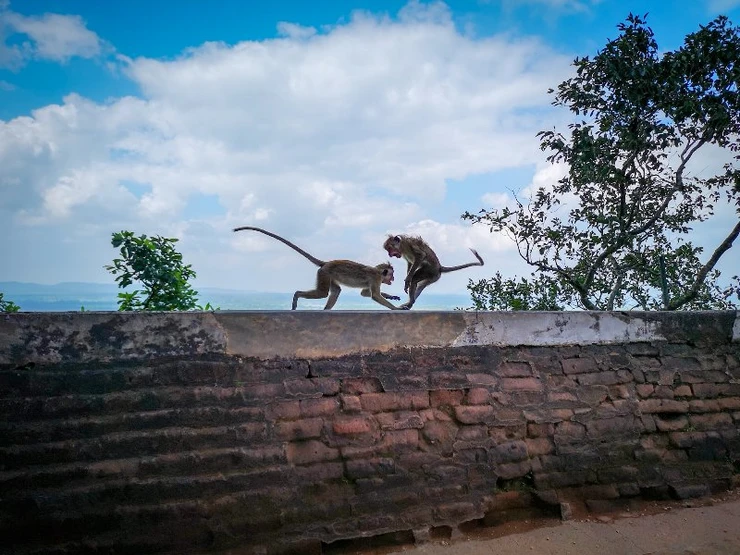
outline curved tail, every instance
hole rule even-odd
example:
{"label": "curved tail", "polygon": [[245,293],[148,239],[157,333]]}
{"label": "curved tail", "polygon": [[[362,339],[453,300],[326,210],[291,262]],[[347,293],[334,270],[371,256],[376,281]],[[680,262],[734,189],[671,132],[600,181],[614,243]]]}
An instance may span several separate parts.
{"label": "curved tail", "polygon": [[450,267],[442,266],[440,268],[440,273],[445,273],[455,271],[474,266],[483,266],[484,262],[483,260],[477,252],[477,251],[471,248],[471,252],[474,254],[478,261]]}
{"label": "curved tail", "polygon": [[326,262],[316,258],[305,251],[288,240],[278,235],[258,227],[247,226],[243,226],[232,229],[235,232],[245,230],[253,230],[262,233],[282,242],[304,256],[318,267],[322,267]]}

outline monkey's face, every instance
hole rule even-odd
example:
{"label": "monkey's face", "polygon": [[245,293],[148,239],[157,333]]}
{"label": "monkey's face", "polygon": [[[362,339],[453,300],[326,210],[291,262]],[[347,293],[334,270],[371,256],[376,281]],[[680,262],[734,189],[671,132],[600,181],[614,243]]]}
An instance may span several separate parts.
{"label": "monkey's face", "polygon": [[381,266],[383,267],[381,282],[387,285],[391,285],[394,279],[394,272],[393,267],[389,264]]}
{"label": "monkey's face", "polygon": [[402,254],[400,248],[401,239],[397,236],[395,237],[389,237],[385,242],[383,246],[386,251],[390,257],[394,257],[401,258]]}

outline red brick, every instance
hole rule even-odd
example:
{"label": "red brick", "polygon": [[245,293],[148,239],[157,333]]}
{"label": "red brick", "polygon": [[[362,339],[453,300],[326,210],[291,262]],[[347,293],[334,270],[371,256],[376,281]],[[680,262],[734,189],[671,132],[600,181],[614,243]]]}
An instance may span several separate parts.
{"label": "red brick", "polygon": [[721,410],[720,400],[693,400],[689,402],[689,408],[690,412],[697,413],[718,412],[722,411]]}
{"label": "red brick", "polygon": [[383,390],[381,383],[377,378],[350,378],[341,380],[341,391],[350,394],[361,394],[382,392]]}
{"label": "red brick", "polygon": [[530,438],[526,439],[527,451],[528,455],[531,457],[548,454],[554,451],[554,444],[549,438],[543,437],[538,438]]}
{"label": "red brick", "polygon": [[685,413],[688,411],[689,405],[687,401],[681,401],[666,399],[654,399],[639,400],[638,404],[639,410],[643,413],[664,413],[668,412],[675,413]]}
{"label": "red brick", "polygon": [[581,438],[585,437],[585,426],[581,424],[572,422],[561,422],[556,425],[555,430],[555,436],[562,436],[574,438]]}
{"label": "red brick", "polygon": [[493,421],[494,417],[494,408],[488,405],[478,405],[466,406],[460,405],[455,407],[455,416],[460,423],[467,424],[485,423]]}
{"label": "red brick", "polygon": [[533,375],[533,372],[530,363],[526,362],[504,362],[497,368],[497,374],[503,377],[528,377]]}
{"label": "red brick", "polygon": [[453,406],[461,404],[464,397],[464,391],[460,390],[437,390],[430,392],[430,401],[432,407],[449,406]]}
{"label": "red brick", "polygon": [[722,398],[718,400],[719,405],[722,410],[736,410],[740,409],[740,397],[732,397],[728,398]]}
{"label": "red brick", "polygon": [[654,415],[654,419],[657,429],[662,432],[671,432],[683,430],[688,426],[688,419],[685,415],[675,418],[665,419],[659,414]]}
{"label": "red brick", "polygon": [[636,392],[640,398],[646,398],[651,396],[655,390],[655,386],[651,384],[637,384],[636,387]]}
{"label": "red brick", "polygon": [[693,415],[689,417],[692,426],[693,426],[698,430],[715,430],[735,427],[731,415],[724,413],[719,413],[717,414]]}
{"label": "red brick", "polygon": [[382,448],[399,447],[411,447],[416,448],[419,443],[419,434],[417,430],[411,429],[406,430],[390,431],[385,433],[382,443]]}
{"label": "red brick", "polygon": [[299,440],[320,437],[323,426],[323,419],[318,418],[279,422],[275,426],[275,434],[278,440]]}
{"label": "red brick", "polygon": [[286,401],[284,402],[274,403],[269,405],[266,412],[268,417],[273,420],[294,420],[300,418],[301,414],[300,405],[299,401]]}
{"label": "red brick", "polygon": [[406,411],[398,411],[400,412],[380,413],[376,415],[377,420],[380,425],[381,429],[388,430],[408,429],[412,428],[419,429],[424,426],[424,421],[418,413]]}
{"label": "red brick", "polygon": [[532,438],[548,437],[552,437],[554,434],[555,425],[551,423],[527,423],[527,435]]}
{"label": "red brick", "polygon": [[691,388],[689,385],[681,385],[677,387],[676,387],[674,391],[674,396],[677,397],[688,397],[693,395]]}
{"label": "red brick", "polygon": [[360,399],[363,409],[373,412],[384,412],[393,410],[416,409],[425,408],[429,406],[429,394],[426,392],[411,392],[397,393],[369,393],[361,395]]}
{"label": "red brick", "polygon": [[529,378],[502,378],[501,385],[502,390],[517,391],[539,391],[543,390],[543,383],[537,378],[531,377]]}
{"label": "red brick", "polygon": [[571,358],[562,360],[561,363],[565,374],[579,374],[592,372],[596,372],[600,369],[597,364],[593,359],[587,358]]}
{"label": "red brick", "polygon": [[288,462],[294,464],[309,464],[334,460],[339,458],[339,449],[329,447],[317,440],[309,440],[302,442],[289,443],[286,448]]}
{"label": "red brick", "polygon": [[305,417],[322,416],[331,416],[337,413],[339,408],[339,403],[337,398],[333,397],[324,397],[326,398],[312,399],[305,399],[300,401],[300,405],[301,415]]}
{"label": "red brick", "polygon": [[351,395],[340,395],[340,399],[342,404],[342,410],[346,412],[358,412],[362,410],[362,408],[359,396]]}
{"label": "red brick", "polygon": [[468,391],[466,398],[466,402],[469,404],[474,405],[486,404],[488,401],[490,396],[488,390],[484,388],[473,388]]}
{"label": "red brick", "polygon": [[335,419],[333,423],[333,429],[334,433],[342,435],[350,435],[368,433],[374,428],[368,418],[357,416],[352,417],[340,417]]}
{"label": "red brick", "polygon": [[548,401],[553,402],[574,402],[578,400],[577,396],[571,392],[565,391],[553,391],[548,393]]}

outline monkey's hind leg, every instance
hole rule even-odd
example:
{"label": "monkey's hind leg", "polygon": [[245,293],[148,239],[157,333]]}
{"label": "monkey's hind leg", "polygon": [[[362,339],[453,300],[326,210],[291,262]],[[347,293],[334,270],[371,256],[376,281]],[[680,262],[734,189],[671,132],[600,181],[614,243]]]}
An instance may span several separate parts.
{"label": "monkey's hind leg", "polygon": [[[297,302],[299,298],[314,299],[325,298],[329,295],[330,289],[332,285],[331,278],[320,268],[317,273],[316,286],[315,290],[305,291],[296,291],[293,298],[292,306],[292,310],[296,310],[297,306]],[[334,301],[330,298],[326,305],[330,308],[329,304],[331,301],[332,307],[336,300],[337,293],[336,293]]]}
{"label": "monkey's hind leg", "polygon": [[333,281],[330,286],[330,294],[326,304],[323,310],[329,310],[333,308],[337,301],[338,297],[341,292],[341,288]]}
{"label": "monkey's hind leg", "polygon": [[416,301],[419,297],[424,289],[428,286],[436,282],[439,278],[435,279],[424,279],[417,282],[412,281],[409,290],[409,300],[400,307],[407,310],[414,305]]}

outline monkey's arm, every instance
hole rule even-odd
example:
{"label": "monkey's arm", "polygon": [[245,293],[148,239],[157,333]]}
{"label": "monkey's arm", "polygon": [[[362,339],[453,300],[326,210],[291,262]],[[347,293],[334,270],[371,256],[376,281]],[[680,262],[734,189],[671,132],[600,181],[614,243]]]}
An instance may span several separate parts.
{"label": "monkey's arm", "polygon": [[385,298],[391,300],[400,300],[400,297],[395,295],[388,294],[384,292],[379,293]]}
{"label": "monkey's arm", "polygon": [[414,258],[413,263],[408,260],[408,269],[406,277],[404,281],[404,292],[408,293],[408,291],[414,275],[418,270],[421,266],[425,259],[424,253],[415,249],[413,250]]}
{"label": "monkey's arm", "polygon": [[388,295],[379,291],[374,288],[366,288],[361,290],[361,295],[365,297],[369,297],[377,302],[382,305],[393,310],[400,310],[400,308],[395,306],[386,299],[400,300],[400,298],[396,296]]}

